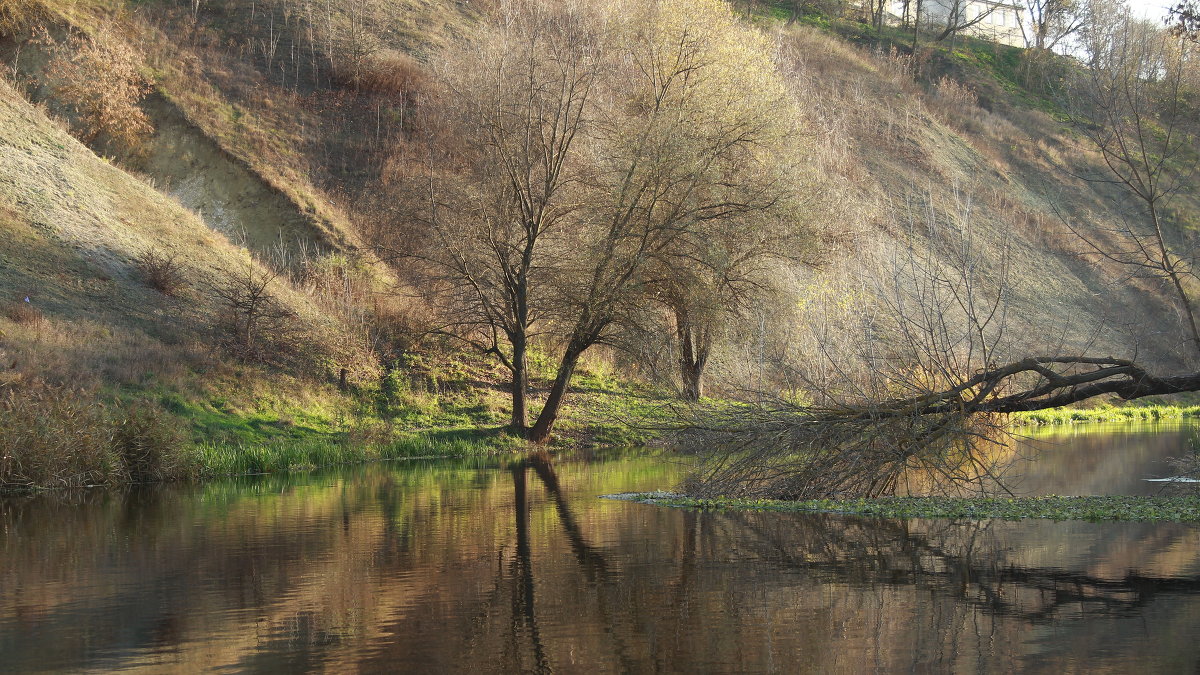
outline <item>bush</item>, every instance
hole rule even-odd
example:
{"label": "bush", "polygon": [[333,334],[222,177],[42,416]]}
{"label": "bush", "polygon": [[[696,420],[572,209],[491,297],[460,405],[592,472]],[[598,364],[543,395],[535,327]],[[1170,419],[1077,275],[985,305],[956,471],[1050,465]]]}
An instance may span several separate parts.
{"label": "bush", "polygon": [[177,263],[177,253],[168,254],[152,249],[146,249],[136,258],[136,264],[146,284],[163,295],[174,296],[185,286],[185,280],[181,266]]}
{"label": "bush", "polygon": [[48,45],[51,55],[47,71],[49,87],[58,101],[74,111],[82,131],[81,139],[90,144],[103,133],[126,147],[136,147],[142,139],[153,131],[151,123],[139,104],[142,98],[151,91],[151,83],[141,72],[142,55],[137,49],[125,41],[110,28],[102,26],[89,36],[74,33],[63,43],[57,43],[43,30],[38,41]]}

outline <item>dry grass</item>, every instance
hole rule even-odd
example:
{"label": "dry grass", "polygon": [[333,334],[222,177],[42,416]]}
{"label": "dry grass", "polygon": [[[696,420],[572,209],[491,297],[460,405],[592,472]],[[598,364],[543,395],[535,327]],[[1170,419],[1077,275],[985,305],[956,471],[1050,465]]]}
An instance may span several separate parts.
{"label": "dry grass", "polygon": [[335,65],[332,75],[334,80],[361,92],[396,97],[406,101],[415,101],[429,78],[423,67],[409,55],[396,51],[388,51],[373,55],[351,71],[340,68]]}
{"label": "dry grass", "polygon": [[168,480],[187,477],[194,469],[186,450],[187,444],[177,429],[179,423],[145,404],[127,409],[99,404],[96,391],[53,387],[26,387],[0,392],[0,488],[63,487]]}
{"label": "dry grass", "polygon": [[34,306],[30,300],[27,298],[22,301],[17,301],[8,303],[3,312],[4,316],[16,324],[29,327],[38,328],[45,322],[45,317],[43,313]]}
{"label": "dry grass", "polygon": [[34,324],[0,323],[0,371],[10,383],[44,382],[56,386],[82,386],[94,388],[106,385],[143,386],[150,384],[167,388],[187,387],[192,372],[211,370],[214,366],[213,354],[196,339],[185,334],[151,336],[144,331],[78,318],[73,320],[42,320]]}
{"label": "dry grass", "polygon": [[0,36],[11,35],[25,30],[47,19],[52,14],[45,0],[4,0],[0,5]]}

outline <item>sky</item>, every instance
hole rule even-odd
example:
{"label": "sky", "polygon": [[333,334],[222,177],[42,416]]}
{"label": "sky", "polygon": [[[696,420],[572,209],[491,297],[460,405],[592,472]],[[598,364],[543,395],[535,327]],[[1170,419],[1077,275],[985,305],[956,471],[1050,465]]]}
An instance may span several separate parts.
{"label": "sky", "polygon": [[1167,9],[1177,3],[1170,0],[1126,0],[1128,4],[1136,15],[1140,17],[1156,21],[1160,23],[1167,15]]}

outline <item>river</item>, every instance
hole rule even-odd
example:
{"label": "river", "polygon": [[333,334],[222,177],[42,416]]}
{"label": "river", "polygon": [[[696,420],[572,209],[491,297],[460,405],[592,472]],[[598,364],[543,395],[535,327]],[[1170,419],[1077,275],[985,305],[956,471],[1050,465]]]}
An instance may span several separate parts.
{"label": "river", "polygon": [[[1200,531],[1195,524],[893,520],[830,515],[694,511],[599,499],[605,493],[671,488],[687,466],[649,451],[577,453],[548,462],[510,458],[390,462],[306,475],[250,477],[191,486],[67,493],[0,500],[0,671],[117,671],[600,672],[1130,672],[1193,672],[1200,662]],[[1185,452],[1194,434],[1189,426],[1140,426],[1041,436],[1023,451],[1039,458],[1024,466],[1017,490],[1030,494],[1136,494],[1163,489],[1143,479],[1168,474],[1163,458]]]}

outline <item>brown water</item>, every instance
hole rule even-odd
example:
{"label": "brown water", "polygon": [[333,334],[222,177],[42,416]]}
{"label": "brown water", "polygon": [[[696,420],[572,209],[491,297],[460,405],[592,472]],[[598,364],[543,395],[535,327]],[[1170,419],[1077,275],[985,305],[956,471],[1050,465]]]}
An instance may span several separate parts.
{"label": "brown water", "polygon": [[[905,521],[821,515],[697,512],[598,499],[598,494],[672,487],[684,467],[645,453],[536,462],[514,460],[394,462],[317,475],[263,478],[128,493],[96,492],[0,502],[0,670],[16,672],[146,670],[477,672],[832,672],[907,671],[1192,672],[1200,660],[1200,526],[1180,524]],[[1060,493],[1158,490],[1140,479],[1161,472],[1163,457],[1182,453],[1190,431],[1059,436],[1025,472],[1026,489]]]}

